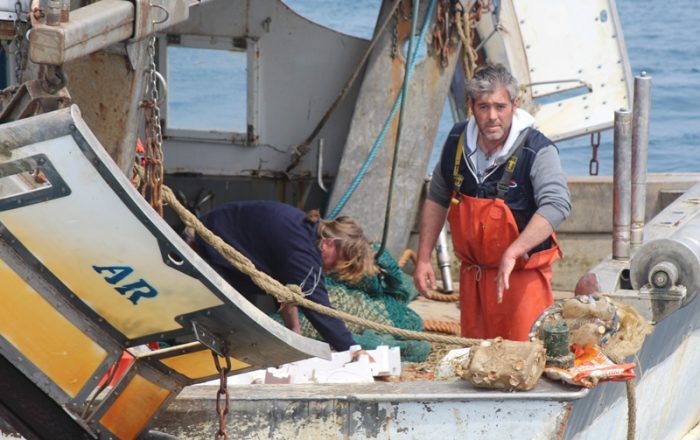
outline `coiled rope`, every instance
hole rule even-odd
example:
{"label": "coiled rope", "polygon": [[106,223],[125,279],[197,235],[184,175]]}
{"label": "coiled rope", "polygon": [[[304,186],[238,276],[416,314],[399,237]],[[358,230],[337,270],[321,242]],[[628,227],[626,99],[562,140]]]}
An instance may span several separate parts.
{"label": "coiled rope", "polygon": [[423,320],[423,330],[427,332],[442,333],[440,334],[461,335],[461,327],[460,323],[453,322],[449,321],[431,320]]}
{"label": "coiled rope", "polygon": [[[448,294],[442,293],[432,289],[427,288],[424,297],[432,300],[444,302],[455,302],[459,301],[459,292]],[[399,258],[398,263],[399,267],[403,268],[408,261],[412,261],[415,266],[417,261],[417,257],[415,253],[412,249],[406,249]]]}

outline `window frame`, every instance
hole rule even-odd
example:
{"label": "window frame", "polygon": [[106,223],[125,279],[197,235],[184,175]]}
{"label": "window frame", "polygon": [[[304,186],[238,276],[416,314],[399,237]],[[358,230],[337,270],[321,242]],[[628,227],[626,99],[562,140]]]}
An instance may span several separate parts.
{"label": "window frame", "polygon": [[167,83],[168,79],[168,47],[176,47],[230,51],[246,54],[246,131],[242,132],[231,130],[212,130],[168,127],[168,110],[167,95],[161,109],[161,116],[164,122],[163,134],[165,138],[177,140],[192,140],[242,145],[255,145],[258,138],[257,130],[259,115],[258,97],[260,64],[258,59],[255,55],[258,49],[257,39],[190,35],[169,34],[158,36],[158,71],[162,73]]}

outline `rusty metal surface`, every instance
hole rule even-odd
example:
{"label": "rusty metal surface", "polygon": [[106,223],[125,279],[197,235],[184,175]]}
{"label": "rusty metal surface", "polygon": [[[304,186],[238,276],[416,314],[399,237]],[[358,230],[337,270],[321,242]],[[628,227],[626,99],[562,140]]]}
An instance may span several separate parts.
{"label": "rusty metal surface", "polygon": [[41,81],[37,80],[32,80],[24,83],[17,87],[9,100],[3,104],[0,114],[0,124],[51,111],[66,107],[71,104],[71,97],[67,90],[63,88],[53,93],[47,92],[42,86]]}
{"label": "rusty metal surface", "polygon": [[[138,72],[132,69],[127,55],[111,52],[101,51],[65,64],[65,71],[69,79],[68,86],[74,103],[79,106],[84,119],[110,155],[124,173],[130,175],[133,162],[137,131],[141,121],[139,104],[145,79],[140,68]],[[144,46],[145,40],[132,44]],[[138,56],[145,57],[145,50]],[[142,58],[140,65],[146,66]]]}
{"label": "rusty metal surface", "polygon": [[37,20],[33,21],[33,29],[29,36],[30,44],[29,55],[32,61],[38,64],[45,64],[58,65],[105,48],[109,45],[123,41],[133,34],[134,4],[124,0],[103,0],[72,11],[69,22],[53,26],[42,23]]}
{"label": "rusty metal surface", "polygon": [[[420,192],[438,125],[455,67],[458,51],[451,52],[447,68],[442,67],[439,57],[430,55],[416,64],[407,96],[398,163],[391,212],[391,224],[387,241],[387,248],[393,255],[399,255],[406,246],[418,206]],[[380,131],[401,88],[405,65],[402,55],[392,59],[390,55],[392,48],[391,33],[387,32],[378,42],[375,54],[370,58],[359,94],[353,120],[345,143],[343,155],[328,206],[332,208],[338,203],[363,164]],[[341,214],[356,217],[370,239],[381,240],[384,219],[382,214],[385,210],[396,132],[396,117],[371,166]],[[401,47],[408,33],[404,27],[399,29],[399,47]],[[422,24],[428,5],[425,1],[418,20]],[[423,45],[431,44],[429,35]],[[383,11],[389,5],[384,2]]]}

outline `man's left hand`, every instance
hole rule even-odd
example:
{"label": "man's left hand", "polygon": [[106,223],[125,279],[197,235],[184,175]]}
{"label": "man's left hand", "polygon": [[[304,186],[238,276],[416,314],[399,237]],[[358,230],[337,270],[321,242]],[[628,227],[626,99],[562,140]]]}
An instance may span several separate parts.
{"label": "man's left hand", "polygon": [[502,303],[504,291],[509,289],[509,279],[510,275],[513,270],[518,257],[508,249],[507,249],[501,260],[496,278],[497,282],[497,303]]}

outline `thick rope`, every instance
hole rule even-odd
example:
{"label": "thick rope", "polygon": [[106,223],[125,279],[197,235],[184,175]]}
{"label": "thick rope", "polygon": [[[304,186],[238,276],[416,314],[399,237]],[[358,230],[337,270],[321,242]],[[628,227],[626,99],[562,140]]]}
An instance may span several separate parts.
{"label": "thick rope", "polygon": [[457,335],[461,335],[461,325],[458,323],[449,321],[429,320],[423,320],[423,331],[428,332]]}
{"label": "thick rope", "polygon": [[479,344],[482,340],[423,333],[400,329],[390,326],[376,323],[353,315],[318,304],[305,298],[299,286],[283,285],[273,278],[263,272],[257,270],[251,261],[204,226],[199,219],[182,205],[169,187],[163,186],[162,191],[163,199],[177,214],[186,226],[192,227],[201,238],[215,249],[231,264],[243,273],[250,277],[255,284],[282,304],[294,304],[347,322],[351,322],[366,328],[404,338],[432,342],[470,346]]}
{"label": "thick rope", "polygon": [[415,252],[411,249],[405,249],[398,259],[397,263],[400,268],[403,268],[408,261],[412,261],[414,265],[416,263],[417,259]]}
{"label": "thick rope", "polygon": [[[635,440],[636,436],[636,417],[637,413],[636,396],[636,387],[633,379],[630,379],[625,382],[626,387],[627,403],[628,412],[627,423],[627,440]],[[607,352],[603,348],[603,353],[612,361],[616,364],[624,363],[624,358],[613,353]]]}
{"label": "thick rope", "polygon": [[462,43],[464,57],[463,58],[463,67],[466,79],[472,78],[475,68],[476,70],[478,55],[473,45],[474,32],[471,25],[472,20],[477,21],[480,17],[475,17],[475,14],[466,13],[462,10],[457,13],[455,21],[459,37]]}
{"label": "thick rope", "polygon": [[426,289],[425,298],[435,301],[444,302],[458,302],[460,298],[459,292],[452,293],[450,294],[446,294],[436,291],[432,289]]}
{"label": "thick rope", "polygon": [[627,440],[635,440],[636,436],[636,416],[637,412],[636,405],[636,388],[635,384],[633,380],[626,381],[626,386],[628,406],[628,427]]}
{"label": "thick rope", "polygon": [[[459,301],[459,292],[452,293],[448,294],[442,293],[432,289],[426,289],[426,294],[423,296],[428,299],[443,302],[455,302]],[[403,268],[408,261],[412,261],[414,265],[417,263],[417,257],[415,253],[412,249],[406,249],[399,258],[398,263],[399,267]]]}

